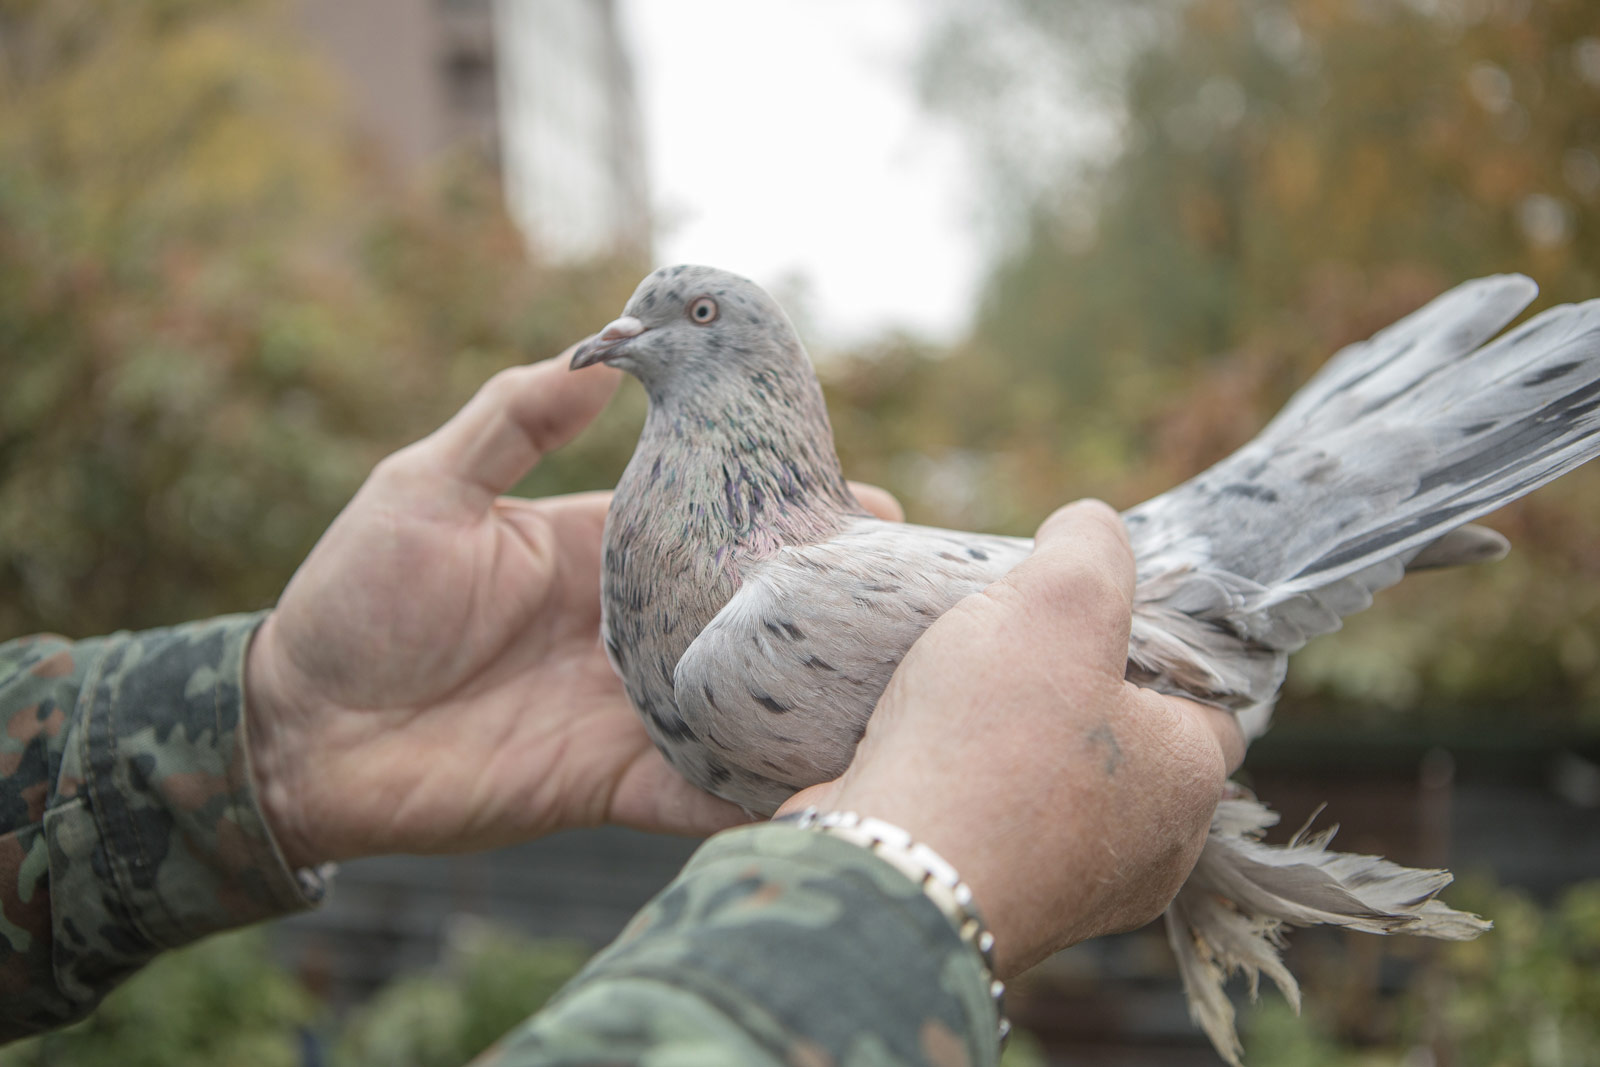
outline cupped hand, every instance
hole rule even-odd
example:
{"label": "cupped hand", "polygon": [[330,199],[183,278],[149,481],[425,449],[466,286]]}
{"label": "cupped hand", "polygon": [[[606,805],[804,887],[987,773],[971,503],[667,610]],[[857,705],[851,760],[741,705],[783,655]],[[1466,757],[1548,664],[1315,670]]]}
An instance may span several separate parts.
{"label": "cupped hand", "polygon": [[[647,829],[704,835],[747,820],[738,809],[688,784],[653,749],[598,641],[601,536],[610,494],[593,493],[536,500],[503,497],[546,453],[574,437],[606,404],[621,376],[605,366],[571,374],[560,358],[498,373],[446,426],[383,460],[306,559],[252,642],[245,669],[249,751],[265,814],[287,859],[295,865],[388,852],[456,851],[492,847],[565,828],[611,822]],[[863,503],[892,516],[897,506],[880,491],[862,490]]]}
{"label": "cupped hand", "polygon": [[1124,679],[1135,572],[1133,556],[1119,517],[1102,503],[1085,501],[1059,511],[1039,529],[1034,554],[1004,578],[950,610],[912,647],[881,699],[853,761],[843,777],[796,794],[782,811],[810,805],[878,817],[901,827],[942,854],[963,875],[996,937],[997,964],[1004,975],[1016,972],[1070,943],[1149,922],[1169,903],[1198,858],[1227,775],[1242,761],[1244,742],[1232,714],[1137,687]]}

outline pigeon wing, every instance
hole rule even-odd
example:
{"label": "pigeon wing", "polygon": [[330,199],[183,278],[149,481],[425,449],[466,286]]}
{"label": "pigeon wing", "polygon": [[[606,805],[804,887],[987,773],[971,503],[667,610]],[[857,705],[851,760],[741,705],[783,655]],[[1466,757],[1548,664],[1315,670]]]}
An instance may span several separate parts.
{"label": "pigeon wing", "polygon": [[746,570],[742,586],[685,651],[674,672],[675,699],[684,721],[725,760],[795,788],[834,778],[846,768],[874,707],[901,659],[920,635],[957,602],[1003,575],[1032,550],[1028,540],[975,534],[861,518],[827,541],[787,547]]}
{"label": "pigeon wing", "polygon": [[1600,453],[1600,301],[1554,308],[1496,339],[1489,339],[1527,305],[1537,291],[1528,279],[1511,274],[1465,283],[1370,339],[1337,354],[1254,441],[1191,481],[1124,514],[1139,564],[1131,675],[1144,684],[1241,709],[1271,701],[1283,676],[1283,657],[1370,604],[1374,592],[1399,580],[1409,566],[1437,566],[1497,557],[1506,548],[1502,537],[1467,524]]}

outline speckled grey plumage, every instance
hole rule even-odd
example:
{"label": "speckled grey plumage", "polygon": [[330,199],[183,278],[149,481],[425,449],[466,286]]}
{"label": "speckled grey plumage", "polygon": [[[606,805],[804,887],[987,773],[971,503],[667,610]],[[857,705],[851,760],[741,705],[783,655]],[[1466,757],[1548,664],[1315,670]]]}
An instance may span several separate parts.
{"label": "speckled grey plumage", "polygon": [[[755,812],[770,812],[794,790],[842,772],[895,665],[933,619],[1025,558],[1030,541],[882,522],[863,513],[842,478],[820,389],[798,338],[780,308],[752,282],[708,267],[678,266],[647,276],[616,323],[578,349],[574,366],[605,360],[637,376],[648,391],[651,409],[636,452],[619,485],[605,533],[603,630],[608,651],[655,743],[690,780]],[[1124,514],[1140,568],[1128,675],[1142,684],[1236,709],[1252,734],[1263,728],[1291,652],[1362,607],[1408,568],[1495,559],[1506,547],[1498,534],[1465,524],[1600,452],[1600,302],[1556,308],[1486,345],[1535,295],[1533,283],[1515,275],[1469,281],[1371,339],[1341,351],[1252,443],[1191,481]],[[1271,941],[1280,923],[1334,922],[1363,929],[1462,937],[1487,927],[1432,900],[1448,877],[1309,846],[1271,850],[1257,841],[1271,813],[1240,806],[1218,821],[1192,886],[1168,916],[1196,1016],[1227,1058],[1238,1055],[1223,972],[1263,970],[1293,992]],[[1238,906],[1224,914],[1206,903],[1221,893]]]}

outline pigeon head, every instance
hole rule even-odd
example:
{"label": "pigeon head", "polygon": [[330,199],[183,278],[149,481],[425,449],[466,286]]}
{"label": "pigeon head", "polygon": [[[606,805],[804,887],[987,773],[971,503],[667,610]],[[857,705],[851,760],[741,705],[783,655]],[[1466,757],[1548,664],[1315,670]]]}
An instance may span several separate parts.
{"label": "pigeon head", "polygon": [[777,371],[785,378],[801,367],[809,374],[809,362],[788,317],[769,295],[749,279],[708,266],[678,265],[658,269],[642,281],[619,317],[576,348],[570,364],[573,370],[603,362],[632,374],[644,384],[653,401],[665,401],[688,392],[698,392],[722,382],[745,382],[762,371]]}

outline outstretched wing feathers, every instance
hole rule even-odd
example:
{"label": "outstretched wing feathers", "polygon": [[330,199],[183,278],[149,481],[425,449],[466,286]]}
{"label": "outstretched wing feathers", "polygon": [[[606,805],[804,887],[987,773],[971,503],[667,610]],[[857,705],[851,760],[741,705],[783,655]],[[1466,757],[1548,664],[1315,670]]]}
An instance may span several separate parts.
{"label": "outstretched wing feathers", "polygon": [[1279,442],[1302,437],[1309,431],[1336,427],[1366,409],[1407,392],[1422,379],[1456,363],[1499,332],[1534,300],[1538,286],[1526,276],[1512,274],[1486,277],[1464,282],[1370,338],[1342,348],[1297,392],[1255,439],[1259,442]]}
{"label": "outstretched wing feathers", "polygon": [[[1125,513],[1140,569],[1140,600],[1182,605],[1187,619],[1168,620],[1188,645],[1228,643],[1194,629],[1220,629],[1246,643],[1290,653],[1310,638],[1337,628],[1341,617],[1368,606],[1373,592],[1397,581],[1414,558],[1423,566],[1496,557],[1504,541],[1488,531],[1460,533],[1459,528],[1600,454],[1600,300],[1550,309],[1492,342],[1483,343],[1533,298],[1533,282],[1513,274],[1465,283],[1370,339],[1342,350],[1253,441],[1196,478]],[[1166,660],[1149,666],[1161,689],[1160,676],[1193,675],[1194,667]],[[1274,693],[1255,688],[1218,701],[1240,707],[1270,699]],[[1229,598],[1207,595],[1219,582],[1236,593]],[[1271,674],[1255,674],[1256,683],[1272,683]]]}

